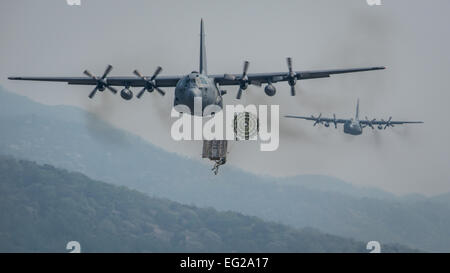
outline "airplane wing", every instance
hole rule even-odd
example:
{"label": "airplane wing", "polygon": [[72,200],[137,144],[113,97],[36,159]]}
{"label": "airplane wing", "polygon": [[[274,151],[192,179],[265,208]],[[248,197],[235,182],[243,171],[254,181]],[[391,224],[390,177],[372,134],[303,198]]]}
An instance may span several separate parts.
{"label": "airplane wing", "polygon": [[[108,65],[101,77],[97,77],[85,69],[84,74],[88,77],[10,77],[7,79],[14,80],[37,81],[60,82],[65,82],[74,85],[94,85],[95,87],[90,93],[89,98],[93,98],[98,91],[102,91],[108,89],[114,93],[118,93],[114,86],[122,86],[127,88],[132,87],[144,87],[137,96],[139,98],[147,91],[153,91],[155,88],[163,97],[166,93],[160,87],[174,87],[182,77],[180,76],[159,76],[163,68],[159,67],[158,66],[153,75],[149,77],[143,75],[137,70],[134,71],[135,77],[107,77],[113,68],[111,65]],[[121,92],[122,97],[128,100],[132,98],[132,93],[128,89],[128,92]]]}
{"label": "airplane wing", "polygon": [[[334,70],[301,71],[295,73],[295,78],[299,80],[322,78],[329,77],[334,74],[341,74],[386,69],[383,67],[372,67],[370,68],[342,69]],[[97,79],[90,77],[8,77],[9,80],[37,81],[58,82],[65,82],[72,85],[95,85],[98,83]],[[274,73],[258,73],[248,74],[248,78],[250,82],[267,83],[274,83],[282,81],[290,81],[289,74],[285,72],[276,72]],[[117,86],[140,87],[145,86],[146,81],[138,77],[105,77],[104,80],[110,86]],[[243,75],[233,74],[226,74],[224,75],[212,75],[211,77],[215,79],[215,82],[221,85],[239,85]],[[177,83],[183,76],[160,76],[155,79],[156,83],[159,87],[175,87]]]}
{"label": "airplane wing", "polygon": [[[385,67],[368,67],[364,68],[341,69],[329,70],[323,70],[301,71],[297,71],[292,74],[288,72],[260,73],[252,73],[246,74],[248,79],[249,83],[272,83],[288,81],[292,79],[301,80],[324,78],[330,77],[331,75],[340,74],[360,72],[368,71],[381,70],[385,69]],[[239,85],[244,77],[244,74],[226,74],[222,75],[212,75],[216,83],[226,86],[229,85]]]}
{"label": "airplane wing", "polygon": [[296,91],[295,87],[297,80],[301,80],[322,78],[326,78],[332,75],[337,74],[351,73],[368,71],[381,70],[386,68],[384,67],[369,67],[363,68],[341,69],[328,70],[298,71],[294,71],[292,65],[292,60],[290,57],[287,58],[288,72],[262,73],[253,74],[253,73],[248,74],[249,63],[248,61],[244,62],[243,73],[241,74],[232,74],[216,75],[212,76],[217,84],[225,86],[230,85],[240,85],[236,99],[240,99],[242,95],[242,91],[247,89],[248,85],[254,85],[261,86],[261,84],[266,83],[270,84],[283,81],[287,81],[291,88],[291,95],[296,96]]}
{"label": "airplane wing", "polygon": [[[411,124],[422,124],[425,122],[419,121],[374,121],[376,122],[372,122],[372,124],[379,125],[385,125],[389,123],[390,124],[396,125]],[[361,124],[364,124],[364,121],[361,121]]]}
{"label": "airplane wing", "polygon": [[419,124],[424,122],[422,121],[398,121],[392,120],[392,117],[391,117],[387,120],[361,120],[360,123],[362,126],[367,127],[367,126],[372,127],[373,130],[375,125],[379,127],[379,129],[386,129],[389,127],[394,127],[394,125],[411,124]]}
{"label": "airplane wing", "polygon": [[[9,80],[37,81],[58,82],[65,82],[71,85],[97,85],[98,81],[92,78],[84,77],[8,77]],[[140,78],[134,77],[107,77],[104,79],[108,86],[117,86],[140,87],[145,87],[146,81]],[[157,86],[162,87],[175,87],[177,83],[183,76],[161,76],[154,80]]]}
{"label": "airplane wing", "polygon": [[373,128],[374,125],[376,125],[380,127],[380,129],[383,128],[379,126],[384,126],[384,130],[385,129],[389,127],[394,127],[394,125],[414,124],[421,124],[424,122],[420,121],[392,121],[392,117],[390,117],[387,121],[383,120],[371,120],[373,121],[366,120],[362,120],[361,119],[360,124],[364,126],[368,126]]}
{"label": "airplane wing", "polygon": [[[164,96],[164,91],[159,87],[174,87],[183,76],[158,76],[163,69],[159,66],[151,77],[144,76],[137,70],[134,71],[135,77],[107,77],[113,68],[109,64],[101,77],[96,77],[86,70],[83,73],[88,77],[10,77],[7,79],[14,80],[37,81],[64,82],[74,85],[94,85],[95,87],[89,96],[91,99],[99,89],[101,91],[106,88],[114,93],[118,93],[114,86],[135,87],[145,87],[138,95],[139,98],[146,90],[155,89]],[[244,71],[242,75],[234,74],[212,75],[216,83],[223,85],[239,85],[241,86],[251,84],[260,85],[263,83],[274,83],[282,81],[288,81],[291,87],[291,94],[295,96],[295,84],[297,80],[313,79],[331,77],[329,75],[378,70],[385,69],[385,67],[374,67],[346,69],[307,71],[302,71],[294,72],[292,69],[292,61],[290,57],[287,60],[289,72],[246,74],[250,63],[244,62]],[[246,87],[240,87],[237,98],[240,98],[242,91]]]}
{"label": "airplane wing", "polygon": [[335,115],[333,118],[323,118],[320,113],[320,115],[318,117],[310,116],[312,117],[297,116],[287,115],[284,117],[289,118],[302,119],[311,121],[315,121],[314,126],[318,124],[324,123],[331,124],[329,123],[333,123],[336,125],[345,123],[351,120],[343,119],[336,119]]}

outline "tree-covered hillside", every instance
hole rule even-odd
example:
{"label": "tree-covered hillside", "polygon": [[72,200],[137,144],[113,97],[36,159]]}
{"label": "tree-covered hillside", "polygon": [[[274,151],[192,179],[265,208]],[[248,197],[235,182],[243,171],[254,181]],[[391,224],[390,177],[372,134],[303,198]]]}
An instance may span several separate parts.
{"label": "tree-covered hillside", "polygon": [[[265,222],[257,218],[245,216],[234,212],[217,212],[216,210],[183,205],[166,200],[149,197],[141,193],[120,187],[92,180],[80,173],[73,173],[46,165],[40,166],[33,162],[0,157],[0,252],[66,252],[65,247],[68,241],[79,241],[83,252],[367,252],[364,243],[321,233],[312,229],[296,230],[280,224]],[[396,246],[383,246],[383,251],[410,251],[409,249]]]}

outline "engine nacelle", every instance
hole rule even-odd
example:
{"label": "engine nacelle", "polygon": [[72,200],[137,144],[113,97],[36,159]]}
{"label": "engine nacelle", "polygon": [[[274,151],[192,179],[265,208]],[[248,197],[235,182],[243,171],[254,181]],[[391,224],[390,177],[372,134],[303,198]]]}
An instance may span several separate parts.
{"label": "engine nacelle", "polygon": [[267,96],[274,96],[276,94],[276,90],[275,86],[271,85],[273,84],[268,84],[265,88],[264,90]]}
{"label": "engine nacelle", "polygon": [[125,100],[131,100],[133,97],[133,93],[130,89],[126,88],[122,89],[120,93],[121,97]]}

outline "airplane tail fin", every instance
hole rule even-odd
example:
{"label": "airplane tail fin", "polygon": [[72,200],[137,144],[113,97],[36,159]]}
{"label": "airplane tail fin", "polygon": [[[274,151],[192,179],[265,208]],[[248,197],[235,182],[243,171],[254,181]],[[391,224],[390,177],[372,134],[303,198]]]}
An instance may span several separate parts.
{"label": "airplane tail fin", "polygon": [[357,100],[356,113],[356,117],[355,115],[356,120],[359,120],[359,97]]}
{"label": "airplane tail fin", "polygon": [[203,19],[201,19],[200,38],[200,62],[199,73],[203,74],[207,74],[207,69],[206,54],[205,39],[204,26]]}

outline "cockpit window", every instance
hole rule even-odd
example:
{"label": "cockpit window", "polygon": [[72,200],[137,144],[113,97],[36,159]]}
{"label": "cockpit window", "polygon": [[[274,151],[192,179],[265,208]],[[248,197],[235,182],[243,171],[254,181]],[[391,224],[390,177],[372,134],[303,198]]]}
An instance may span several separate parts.
{"label": "cockpit window", "polygon": [[198,77],[197,79],[196,77],[196,82],[197,86],[202,87],[206,87],[208,83],[207,83],[206,79],[202,77]]}
{"label": "cockpit window", "polygon": [[177,85],[178,86],[186,88],[188,87],[197,86],[201,88],[206,87],[208,86],[208,82],[205,78],[198,75],[194,76],[195,75],[189,75],[189,76],[182,78]]}

